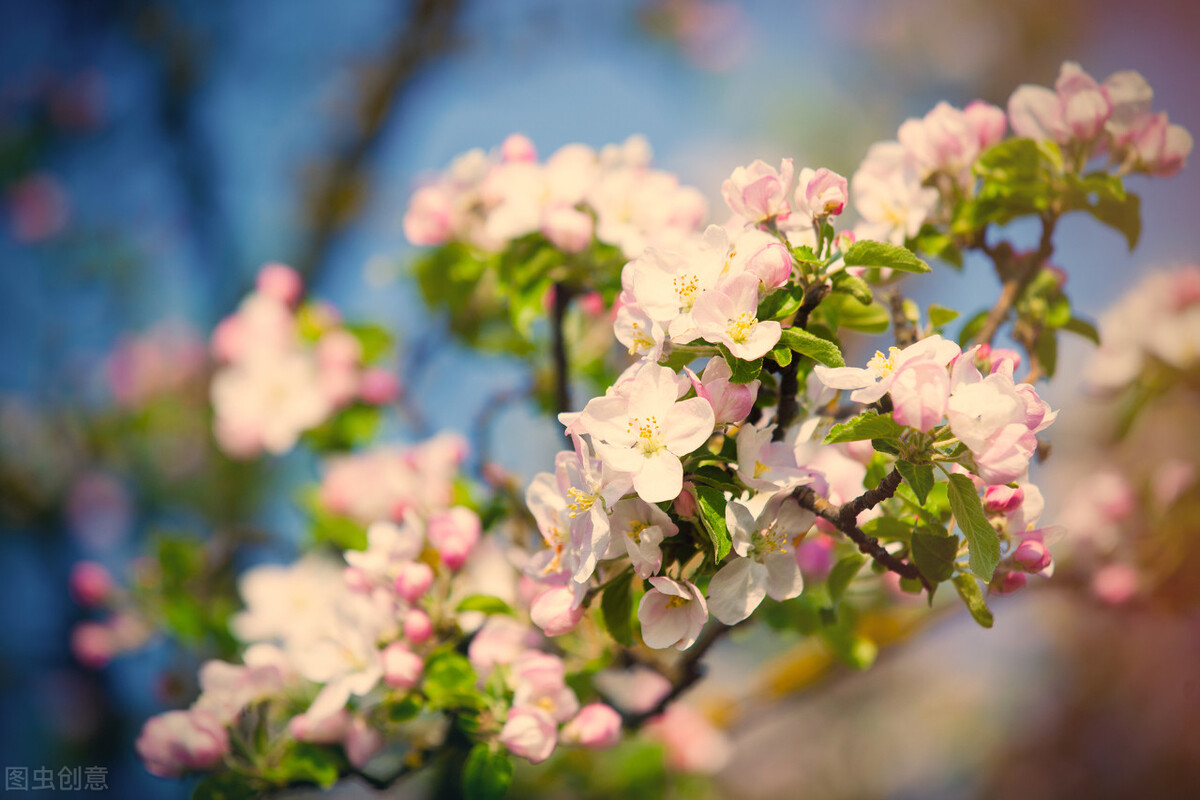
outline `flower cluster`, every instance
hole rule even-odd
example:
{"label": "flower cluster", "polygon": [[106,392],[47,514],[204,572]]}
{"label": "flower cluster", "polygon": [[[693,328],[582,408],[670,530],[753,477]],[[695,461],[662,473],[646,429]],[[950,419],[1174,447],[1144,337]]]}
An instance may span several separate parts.
{"label": "flower cluster", "polygon": [[1138,72],[1130,70],[1115,72],[1100,84],[1074,61],[1062,64],[1054,89],[1032,85],[1021,86],[1011,96],[1008,105],[1009,118],[1016,135],[1042,140],[1050,140],[1064,146],[1083,146],[1085,153],[1108,153],[1112,163],[1120,164],[1125,171],[1135,171],[1163,177],[1174,175],[1182,168],[1193,146],[1192,136],[1185,128],[1170,123],[1166,112],[1152,112],[1153,90]]}
{"label": "flower cluster", "polygon": [[221,365],[213,379],[211,391],[215,414],[214,429],[219,444],[228,454],[245,459],[265,451],[278,455],[292,448],[301,434],[322,424],[339,410],[357,402],[375,405],[389,402],[397,396],[399,386],[392,374],[367,366],[362,340],[343,324],[332,307],[301,303],[303,283],[297,272],[281,264],[267,264],[259,273],[256,290],[244,299],[238,311],[221,322],[213,335],[213,353]]}
{"label": "flower cluster", "polygon": [[886,241],[899,245],[916,236],[922,226],[934,213],[943,194],[947,202],[973,185],[972,167],[980,154],[1003,139],[1006,129],[1004,111],[977,99],[960,110],[942,101],[921,119],[912,118],[903,123],[898,132],[898,140],[875,143],[850,181],[860,219],[854,230],[856,237]]}
{"label": "flower cluster", "polygon": [[539,164],[535,147],[526,137],[514,133],[491,155],[475,149],[457,158],[436,181],[417,190],[404,217],[404,231],[410,241],[419,246],[434,246],[457,240],[494,253],[504,249],[509,242],[531,233],[541,233],[555,246],[568,254],[582,252],[595,240],[618,248],[629,257],[637,256],[647,245],[671,242],[695,230],[707,214],[704,199],[695,188],[680,185],[675,175],[650,168],[651,149],[642,137],[633,137],[620,145],[608,145],[598,152],[583,144],[568,144]]}
{"label": "flower cluster", "polygon": [[[970,454],[972,471],[987,484],[1005,484],[1025,474],[1037,444],[1035,435],[1052,424],[1057,414],[1039,397],[1033,385],[1014,382],[1013,371],[1019,360],[1017,353],[980,346],[962,353],[958,345],[935,334],[903,349],[891,348],[888,355],[877,352],[864,369],[815,367],[814,375],[831,389],[852,390],[851,400],[869,405],[887,395],[893,408],[892,417],[897,423],[935,436],[952,435]],[[991,370],[984,378],[976,363],[982,359]]]}
{"label": "flower cluster", "polygon": [[1152,364],[1159,364],[1181,372],[1191,370],[1200,360],[1200,266],[1188,265],[1174,270],[1155,273],[1126,294],[1120,302],[1108,310],[1100,319],[1101,346],[1096,358],[1090,361],[1087,376],[1088,385],[1098,390],[1111,391],[1128,386]]}

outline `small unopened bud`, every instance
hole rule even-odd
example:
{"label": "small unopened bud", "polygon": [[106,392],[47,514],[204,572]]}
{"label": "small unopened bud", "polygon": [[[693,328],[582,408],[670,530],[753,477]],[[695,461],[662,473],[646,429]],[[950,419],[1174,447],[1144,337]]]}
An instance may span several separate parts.
{"label": "small unopened bud", "polygon": [[382,734],[377,730],[373,728],[362,717],[356,717],[351,723],[343,741],[343,745],[347,758],[356,768],[361,769],[384,747],[384,740]]}
{"label": "small unopened bud", "polygon": [[1001,595],[1013,593],[1023,588],[1027,582],[1027,577],[1025,573],[1017,571],[1000,571],[998,570],[989,585],[989,590],[993,593]]}
{"label": "small unopened bud", "polygon": [[72,596],[78,604],[84,607],[92,607],[102,604],[112,591],[113,585],[111,575],[105,567],[98,563],[90,561],[82,561],[73,566],[69,580],[69,589]]}
{"label": "small unopened bud", "polygon": [[569,744],[575,744],[594,749],[610,748],[619,743],[621,736],[621,717],[612,707],[602,703],[591,703],[580,710],[578,714],[565,725],[560,733],[562,741]]}
{"label": "small unopened bud", "polygon": [[412,652],[400,642],[393,642],[383,652],[383,660],[384,680],[390,687],[407,689],[417,685],[423,671],[424,663],[421,657]]}
{"label": "small unopened bud", "polygon": [[434,581],[434,574],[432,569],[428,564],[418,561],[402,562],[397,569],[394,586],[398,595],[409,602],[414,602],[426,593]]}
{"label": "small unopened bud", "polygon": [[400,391],[399,379],[392,373],[382,369],[372,368],[363,372],[359,388],[360,397],[367,403],[374,405],[382,405],[393,402],[399,397]]}
{"label": "small unopened bud", "polygon": [[256,286],[258,291],[275,299],[287,305],[296,305],[303,293],[303,280],[295,270],[288,266],[278,263],[267,263],[260,271],[257,277]]}
{"label": "small unopened bud", "polygon": [[684,482],[682,490],[673,502],[673,509],[676,514],[683,518],[694,518],[697,514],[697,505],[694,493],[696,487],[690,482]]}
{"label": "small unopened bud", "polygon": [[406,614],[403,625],[403,634],[405,639],[414,644],[419,644],[429,639],[433,632],[432,622],[427,613],[419,609],[412,609]]}
{"label": "small unopened bud", "polygon": [[1024,490],[1019,487],[1014,488],[1007,485],[994,485],[987,488],[984,498],[984,506],[986,511],[993,514],[1000,513],[1008,514],[1018,509],[1024,500]]}
{"label": "small unopened bud", "polygon": [[1028,573],[1039,573],[1051,565],[1051,555],[1043,543],[1035,539],[1028,539],[1019,545],[1013,555],[1013,561]]}
{"label": "small unopened bud", "polygon": [[583,607],[574,607],[574,593],[571,588],[563,586],[550,589],[544,592],[534,600],[530,612],[531,620],[549,636],[557,636],[565,634],[573,630],[583,616]]}

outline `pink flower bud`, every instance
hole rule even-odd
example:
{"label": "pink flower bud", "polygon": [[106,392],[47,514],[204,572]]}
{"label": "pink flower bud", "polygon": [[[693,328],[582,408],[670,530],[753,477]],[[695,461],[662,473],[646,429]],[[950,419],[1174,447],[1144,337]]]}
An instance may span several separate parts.
{"label": "pink flower bud", "polygon": [[838,215],[843,211],[848,198],[848,183],[846,178],[826,168],[818,168],[805,188],[805,203],[815,216]]}
{"label": "pink flower bud", "polygon": [[363,401],[372,405],[382,405],[394,402],[400,396],[400,383],[398,377],[386,370],[377,368],[372,368],[363,372],[359,386],[359,394]]}
{"label": "pink flower bud", "polygon": [[418,561],[402,562],[398,567],[394,585],[397,594],[408,602],[414,602],[426,593],[434,580],[434,574],[432,569],[428,564]]}
{"label": "pink flower bud", "polygon": [[584,294],[579,298],[578,303],[581,310],[586,314],[593,317],[599,317],[605,314],[607,310],[603,296],[598,292],[589,292]]}
{"label": "pink flower bud", "polygon": [[361,717],[355,717],[350,725],[343,740],[343,745],[348,761],[358,769],[362,769],[384,747],[384,738],[378,730],[371,728],[365,719]]}
{"label": "pink flower bud", "polygon": [[794,550],[795,560],[806,578],[818,581],[823,580],[831,571],[833,564],[834,539],[827,534],[808,535]]}
{"label": "pink flower bud", "polygon": [[1106,604],[1113,606],[1123,605],[1131,600],[1137,594],[1139,581],[1138,574],[1131,566],[1124,564],[1111,564],[1101,569],[1093,576],[1091,588],[1096,597]]}
{"label": "pink flower bud", "polygon": [[673,509],[676,514],[683,518],[692,518],[696,517],[698,510],[694,493],[695,489],[694,484],[689,481],[684,481],[682,490],[673,502]]}
{"label": "pink flower bud", "polygon": [[457,506],[445,511],[434,514],[428,520],[427,537],[447,567],[454,570],[462,566],[481,537],[481,521],[476,513],[464,507]]}
{"label": "pink flower bud", "polygon": [[561,731],[562,739],[565,743],[575,744],[594,749],[604,749],[613,747],[621,741],[621,717],[612,707],[602,703],[591,703],[583,708]]}
{"label": "pink flower bud", "polygon": [[746,270],[758,276],[761,284],[767,289],[776,289],[785,285],[791,279],[793,268],[793,262],[791,254],[781,242],[771,242],[761,248],[746,261]]}
{"label": "pink flower bud", "polygon": [[289,731],[294,738],[299,741],[320,744],[335,744],[343,740],[351,720],[349,712],[343,707],[333,713],[314,719],[307,714],[302,713],[292,718],[289,723]]}
{"label": "pink flower bud", "polygon": [[1139,131],[1134,136],[1133,147],[1137,155],[1140,168],[1149,174],[1164,177],[1172,176],[1182,169],[1193,146],[1192,136],[1186,129],[1178,125],[1169,124],[1168,115],[1164,112],[1150,115]]}
{"label": "pink flower bud", "polygon": [[246,345],[244,327],[241,318],[236,315],[225,318],[219,322],[213,333],[212,342],[212,351],[214,356],[218,361],[229,362],[237,359],[240,353],[244,351]]}
{"label": "pink flower bud", "polygon": [[1011,594],[1023,588],[1027,582],[1027,577],[1024,572],[1014,571],[1005,571],[997,570],[989,586],[990,592],[1000,595]]}
{"label": "pink flower bud", "polygon": [[82,561],[73,566],[69,579],[69,589],[76,602],[83,607],[92,607],[102,604],[112,591],[113,585],[111,576],[107,569],[98,563],[90,561]]}
{"label": "pink flower bud", "polygon": [[413,653],[403,644],[399,642],[392,642],[383,652],[383,679],[390,687],[407,689],[416,686],[420,680],[424,667],[424,663],[420,656]]}
{"label": "pink flower bud", "polygon": [[1028,573],[1040,573],[1051,565],[1051,556],[1043,542],[1033,539],[1027,539],[1018,546],[1013,555],[1013,561]]}
{"label": "pink flower bud", "polygon": [[71,649],[77,660],[89,669],[99,669],[105,666],[117,652],[118,648],[115,636],[107,626],[94,622],[81,622],[72,630],[70,640]]}
{"label": "pink flower bud", "polygon": [[536,148],[530,139],[524,135],[514,133],[507,137],[501,146],[501,157],[504,162],[537,162]]}
{"label": "pink flower bud", "polygon": [[574,607],[575,602],[574,593],[571,588],[563,586],[550,589],[538,596],[534,601],[530,610],[531,620],[549,636],[557,636],[565,634],[573,630],[583,616],[583,607]]}
{"label": "pink flower bud", "polygon": [[135,746],[148,771],[160,777],[178,777],[186,772],[207,769],[216,765],[229,750],[228,732],[212,712],[201,710],[172,711],[150,718],[143,727]]}
{"label": "pink flower bud", "polygon": [[986,511],[993,514],[998,513],[1008,514],[1019,508],[1024,499],[1024,491],[1021,487],[1013,488],[1007,485],[994,485],[987,487],[984,498],[984,506]]}
{"label": "pink flower bud", "polygon": [[557,742],[557,724],[549,714],[538,708],[530,706],[519,706],[511,709],[499,736],[499,741],[514,755],[525,758],[534,764],[544,761],[552,754]]}
{"label": "pink flower bud", "polygon": [[419,644],[429,639],[433,632],[432,622],[427,613],[419,609],[412,609],[406,614],[403,624],[403,637],[413,644]]}
{"label": "pink flower bud", "polygon": [[293,306],[299,302],[304,290],[303,281],[299,274],[292,268],[280,263],[268,263],[262,267],[257,277],[256,285],[259,292],[274,298],[286,305]]}
{"label": "pink flower bud", "polygon": [[549,210],[545,214],[541,232],[556,248],[568,253],[579,253],[586,249],[592,241],[594,222],[592,215],[569,206],[560,206]]}

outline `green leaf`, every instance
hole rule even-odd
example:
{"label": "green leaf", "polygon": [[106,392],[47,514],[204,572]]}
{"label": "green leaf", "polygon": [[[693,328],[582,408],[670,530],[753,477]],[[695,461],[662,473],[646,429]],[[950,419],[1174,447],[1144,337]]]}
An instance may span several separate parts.
{"label": "green leaf", "polygon": [[874,302],[869,305],[864,305],[848,295],[833,294],[821,305],[822,309],[829,307],[826,311],[827,317],[831,312],[835,318],[831,320],[831,325],[835,322],[838,327],[865,333],[882,333],[888,329],[891,319],[890,311],[880,303]]}
{"label": "green leaf", "polygon": [[915,465],[907,461],[901,460],[896,463],[896,469],[912,489],[919,503],[924,505],[927,497],[935,482],[933,465],[927,464]]}
{"label": "green leaf", "polygon": [[461,601],[456,608],[456,612],[473,611],[478,611],[488,615],[501,614],[515,616],[513,609],[503,600],[495,596],[483,594],[474,594]]}
{"label": "green leaf", "polygon": [[846,250],[843,257],[845,266],[886,267],[905,272],[922,273],[931,271],[927,263],[906,248],[888,243],[869,241],[857,241]]}
{"label": "green leaf", "polygon": [[363,363],[371,364],[384,355],[392,348],[393,338],[387,330],[379,325],[361,324],[346,324],[345,329],[359,341],[361,349]]}
{"label": "green leaf", "polygon": [[928,308],[928,316],[930,324],[935,328],[939,328],[956,319],[959,315],[959,311],[935,304],[931,304]]}
{"label": "green leaf", "polygon": [[866,281],[841,269],[832,276],[833,290],[847,294],[863,305],[870,305],[874,300],[874,295]]}
{"label": "green leaf", "polygon": [[974,576],[964,573],[959,573],[953,577],[953,584],[975,621],[984,628],[992,628],[994,621],[992,613],[986,604],[981,588]]}
{"label": "green leaf", "polygon": [[467,657],[453,651],[445,651],[432,656],[427,660],[423,676],[422,688],[432,709],[447,709],[459,707],[474,707],[480,699],[475,687],[477,677]]}
{"label": "green leaf", "polygon": [[499,800],[506,795],[512,782],[513,768],[511,759],[507,753],[498,751],[494,753],[487,744],[479,743],[472,748],[463,769],[462,787],[464,796],[473,800]]}
{"label": "green leaf", "polygon": [[872,439],[898,440],[906,429],[895,422],[891,415],[882,415],[869,411],[832,427],[825,440],[825,444],[831,444]]}
{"label": "green leaf", "polygon": [[852,553],[839,560],[834,566],[826,580],[827,588],[831,601],[838,602],[850,583],[867,561],[867,557],[858,553]]}
{"label": "green leaf", "polygon": [[930,226],[926,226],[913,241],[914,248],[939,259],[958,269],[962,269],[963,263],[961,253],[955,244],[952,236],[941,232]]}
{"label": "green leaf", "polygon": [[725,356],[731,372],[730,382],[736,384],[748,384],[758,378],[762,368],[763,359],[759,358],[753,361],[744,361],[733,356],[725,350]]}
{"label": "green leaf", "polygon": [[786,366],[791,363],[792,357],[792,351],[790,347],[780,344],[773,348],[769,355],[777,363],[781,366]]}
{"label": "green leaf", "polygon": [[390,721],[398,723],[408,721],[416,717],[422,709],[422,703],[418,695],[412,694],[408,694],[400,700],[394,703],[391,703],[386,706],[388,718]]}
{"label": "green leaf", "polygon": [[1035,352],[1046,373],[1046,377],[1053,377],[1057,368],[1057,338],[1056,331],[1050,328],[1046,328],[1041,331],[1035,346]]}
{"label": "green leaf", "polygon": [[714,488],[697,484],[695,488],[702,525],[708,534],[713,545],[715,563],[719,563],[729,552],[731,548],[731,540],[725,520],[725,512],[727,501],[724,493]]}
{"label": "green leaf", "polygon": [[964,347],[981,331],[988,317],[989,311],[985,309],[976,313],[968,320],[964,324],[957,338],[960,345]]}
{"label": "green leaf", "polygon": [[828,367],[845,367],[845,362],[840,350],[837,345],[800,328],[789,328],[782,331],[779,342],[795,351],[805,355]]}
{"label": "green leaf", "polygon": [[932,583],[939,583],[953,576],[959,541],[957,537],[936,535],[919,531],[913,533],[911,542],[910,551],[913,561],[922,574]]}
{"label": "green leaf", "polygon": [[312,782],[326,789],[332,786],[338,779],[342,762],[337,753],[330,748],[308,743],[298,742],[289,748],[280,768],[285,773],[287,782]]}
{"label": "green leaf", "polygon": [[976,174],[985,180],[1006,183],[1032,180],[1037,178],[1043,158],[1043,154],[1035,140],[1026,138],[1014,138],[1003,141],[981,153],[973,167]]}
{"label": "green leaf", "polygon": [[628,647],[633,646],[632,629],[632,571],[627,571],[618,577],[603,590],[601,601],[601,610],[605,624],[610,635],[621,645]]}
{"label": "green leaf", "polygon": [[952,512],[967,540],[970,556],[970,569],[979,577],[986,581],[990,581],[1000,560],[1000,547],[998,535],[987,519],[974,485],[966,475],[952,473],[949,477],[948,498]]}
{"label": "green leaf", "polygon": [[1081,318],[1073,317],[1062,326],[1062,329],[1088,339],[1098,346],[1100,343],[1100,336],[1098,331],[1094,324]]}
{"label": "green leaf", "polygon": [[1080,210],[1089,213],[1098,221],[1124,235],[1131,252],[1136,246],[1141,233],[1140,198],[1135,194],[1126,192],[1121,178],[1101,171],[1084,176],[1067,175],[1068,187],[1065,197],[1067,210]]}
{"label": "green leaf", "polygon": [[859,527],[869,535],[882,541],[901,541],[906,542],[910,540],[913,533],[913,527],[912,523],[891,517],[883,516],[868,521]]}

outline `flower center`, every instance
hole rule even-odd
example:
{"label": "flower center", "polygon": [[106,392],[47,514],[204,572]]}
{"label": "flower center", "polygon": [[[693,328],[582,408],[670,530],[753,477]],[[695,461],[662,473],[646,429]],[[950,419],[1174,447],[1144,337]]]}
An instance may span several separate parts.
{"label": "flower center", "polygon": [[628,537],[638,544],[641,544],[641,532],[648,528],[650,526],[643,522],[639,521],[635,521],[629,524],[629,529],[627,533]]}
{"label": "flower center", "polygon": [[685,273],[677,276],[673,279],[674,288],[681,302],[686,309],[690,310],[695,301],[699,288],[699,279],[697,275],[690,273]]}
{"label": "flower center", "polygon": [[597,494],[589,494],[575,487],[570,487],[567,492],[572,501],[568,505],[570,512],[569,517],[574,518],[588,511],[594,504],[597,499]]}
{"label": "flower center", "polygon": [[879,377],[885,377],[891,374],[895,368],[894,359],[900,351],[895,347],[891,347],[887,356],[877,350],[874,357],[868,361],[867,368],[876,372]]}
{"label": "flower center", "polygon": [[744,312],[730,322],[728,333],[731,339],[736,343],[740,344],[744,343],[746,339],[759,321],[749,312]]}
{"label": "flower center", "polygon": [[665,448],[661,440],[661,432],[659,422],[654,414],[645,418],[639,417],[630,418],[627,424],[627,433],[636,433],[638,440],[636,444],[647,457]]}
{"label": "flower center", "polygon": [[666,609],[676,609],[687,604],[688,599],[680,596],[671,596],[666,603]]}
{"label": "flower center", "polygon": [[635,322],[631,324],[633,342],[629,350],[629,355],[635,355],[642,350],[652,348],[655,342],[643,331],[640,323]]}

